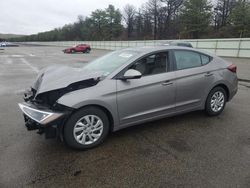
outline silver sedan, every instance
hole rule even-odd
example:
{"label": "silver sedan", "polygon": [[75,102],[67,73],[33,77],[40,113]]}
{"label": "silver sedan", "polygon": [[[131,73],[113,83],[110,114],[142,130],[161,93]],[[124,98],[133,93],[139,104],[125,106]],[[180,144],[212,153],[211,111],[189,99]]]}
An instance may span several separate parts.
{"label": "silver sedan", "polygon": [[226,103],[232,99],[237,92],[238,87],[237,70],[236,66],[214,55],[204,52],[189,48],[169,46],[159,46],[157,47],[147,47],[133,48],[112,52],[90,63],[83,68],[75,69],[68,67],[50,67],[42,71],[38,76],[30,90],[25,93],[25,102],[19,104],[24,116],[26,127],[30,130],[38,130],[40,134],[45,133],[46,138],[60,137],[68,146],[79,149],[86,149],[94,147],[102,143],[110,131],[116,131],[129,126],[140,124],[158,119],[198,110],[204,110],[210,116],[215,116],[220,114],[225,109]]}

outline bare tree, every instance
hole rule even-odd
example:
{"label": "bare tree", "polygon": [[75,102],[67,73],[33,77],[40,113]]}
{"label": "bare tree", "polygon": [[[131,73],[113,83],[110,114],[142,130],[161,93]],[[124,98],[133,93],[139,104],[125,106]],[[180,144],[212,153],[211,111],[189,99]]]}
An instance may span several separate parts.
{"label": "bare tree", "polygon": [[165,5],[165,12],[166,10],[165,17],[165,29],[166,35],[170,35],[172,30],[173,30],[173,27],[171,27],[171,22],[174,22],[174,20],[178,14],[180,9],[183,4],[184,0],[161,0]]}
{"label": "bare tree", "polygon": [[215,29],[218,30],[222,27],[223,27],[229,24],[229,18],[232,11],[236,4],[236,0],[218,0],[216,7],[214,9],[214,13]]}
{"label": "bare tree", "polygon": [[153,37],[155,41],[157,39],[158,29],[158,21],[159,13],[161,6],[161,1],[159,0],[149,0],[146,4],[146,8],[148,12],[152,18],[153,24]]}
{"label": "bare tree", "polygon": [[158,24],[158,39],[162,39],[166,38],[166,25],[167,15],[167,11],[166,6],[164,6],[159,9]]}
{"label": "bare tree", "polygon": [[135,16],[135,26],[136,38],[138,39],[142,39],[143,31],[144,24],[143,21],[143,16],[142,11],[143,10],[139,9]]}
{"label": "bare tree", "polygon": [[135,18],[136,13],[136,9],[135,6],[128,4],[124,7],[124,12],[123,17],[127,26],[127,35],[128,39],[131,38],[134,28]]}

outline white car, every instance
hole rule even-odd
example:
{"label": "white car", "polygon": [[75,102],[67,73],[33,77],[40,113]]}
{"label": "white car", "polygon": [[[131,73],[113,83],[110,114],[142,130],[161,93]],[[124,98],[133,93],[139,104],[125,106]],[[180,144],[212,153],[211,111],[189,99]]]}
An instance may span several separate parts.
{"label": "white car", "polygon": [[1,42],[3,43],[0,43],[0,47],[6,47],[6,43],[5,42]]}

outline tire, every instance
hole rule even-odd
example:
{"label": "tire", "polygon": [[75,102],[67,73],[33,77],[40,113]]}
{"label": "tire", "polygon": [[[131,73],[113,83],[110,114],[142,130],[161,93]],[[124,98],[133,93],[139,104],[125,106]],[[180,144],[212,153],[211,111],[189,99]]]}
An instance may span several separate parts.
{"label": "tire", "polygon": [[226,105],[227,98],[227,94],[224,88],[220,87],[215,87],[215,88],[211,90],[207,98],[206,103],[205,109],[206,113],[210,116],[216,116],[220,115],[223,111]]}
{"label": "tire", "polygon": [[85,52],[86,53],[90,53],[90,49],[86,49]]}
{"label": "tire", "polygon": [[[95,147],[99,145],[104,141],[107,136],[109,132],[109,120],[105,112],[100,109],[101,108],[93,107],[87,107],[80,110],[73,114],[65,124],[63,133],[65,142],[68,146],[75,149],[84,150],[89,149]],[[91,126],[91,122],[93,122],[92,124]],[[87,123],[89,122],[90,124]]]}
{"label": "tire", "polygon": [[71,50],[71,53],[75,53],[75,50]]}

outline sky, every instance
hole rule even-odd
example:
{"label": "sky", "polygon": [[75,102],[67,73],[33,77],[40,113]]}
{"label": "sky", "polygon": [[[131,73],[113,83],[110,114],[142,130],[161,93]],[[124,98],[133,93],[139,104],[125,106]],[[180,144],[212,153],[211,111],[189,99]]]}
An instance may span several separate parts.
{"label": "sky", "polygon": [[113,4],[117,8],[118,8],[122,11],[124,6],[129,3],[139,8],[147,0],[0,0],[0,33],[23,34],[35,34],[39,32],[49,31],[55,28],[61,27],[66,24],[71,23],[77,20],[77,16],[80,15],[87,16],[91,14],[91,12],[97,9],[102,9],[107,8],[109,4]]}

